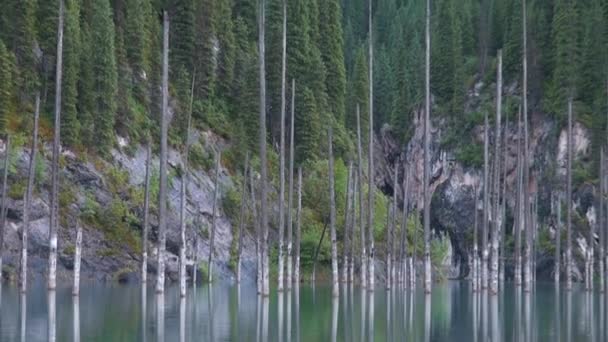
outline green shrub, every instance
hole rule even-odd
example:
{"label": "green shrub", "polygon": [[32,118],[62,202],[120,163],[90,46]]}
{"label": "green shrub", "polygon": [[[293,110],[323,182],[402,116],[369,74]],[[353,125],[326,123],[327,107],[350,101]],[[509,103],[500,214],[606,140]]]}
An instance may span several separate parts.
{"label": "green shrub", "polygon": [[63,254],[70,256],[74,255],[75,253],[75,246],[70,244],[71,245],[67,245],[63,250]]}
{"label": "green shrub", "polygon": [[205,261],[201,261],[198,265],[197,267],[200,278],[203,282],[207,282],[209,274],[209,270],[208,263]]}
{"label": "green shrub", "polygon": [[7,185],[8,189],[8,193],[7,193],[10,198],[14,200],[18,200],[23,199],[24,194],[27,186],[26,181],[25,179],[17,179],[13,184],[9,184]]}

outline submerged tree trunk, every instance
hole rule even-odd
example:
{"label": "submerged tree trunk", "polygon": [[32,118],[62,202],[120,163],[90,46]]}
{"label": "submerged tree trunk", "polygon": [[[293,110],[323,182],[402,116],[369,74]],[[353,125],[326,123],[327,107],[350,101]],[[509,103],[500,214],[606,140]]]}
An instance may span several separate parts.
{"label": "submerged tree trunk", "polygon": [[279,153],[280,161],[279,180],[280,178],[279,199],[279,223],[278,274],[277,278],[278,282],[277,290],[282,291],[284,286],[285,254],[284,238],[285,230],[285,214],[284,210],[285,202],[285,121],[286,99],[286,31],[287,27],[286,10],[286,0],[283,0],[283,17],[282,40],[281,92],[280,145],[280,149]]}
{"label": "submerged tree trunk", "polygon": [[515,225],[515,255],[514,278],[515,286],[522,286],[522,270],[521,247],[521,237],[524,220],[523,215],[523,162],[522,151],[523,147],[522,142],[522,129],[521,106],[518,115],[518,128],[517,157],[517,196],[516,215],[517,219]]}
{"label": "submerged tree trunk", "polygon": [[374,290],[375,273],[374,260],[375,255],[374,238],[374,182],[374,169],[373,146],[373,93],[373,36],[372,13],[372,0],[369,0],[369,39],[369,99],[368,146],[368,212],[369,246],[369,260],[368,287],[370,291]]}
{"label": "submerged tree trunk", "polygon": [[478,212],[477,208],[478,202],[478,194],[477,185],[474,188],[474,196],[475,200],[474,205],[474,227],[473,240],[472,275],[471,274],[472,281],[472,288],[473,292],[478,292],[479,288],[479,259],[478,252],[479,254],[478,247]]}
{"label": "submerged tree trunk", "polygon": [[160,294],[164,293],[165,283],[165,260],[166,238],[167,214],[167,202],[168,198],[167,191],[167,157],[168,148],[167,144],[168,132],[168,103],[169,47],[169,30],[170,22],[166,10],[163,14],[163,60],[162,83],[161,141],[160,146],[159,189],[159,213],[157,265],[156,293]]}
{"label": "submerged tree trunk", "polygon": [[558,193],[556,201],[556,214],[557,218],[556,235],[555,261],[554,270],[554,280],[555,284],[560,284],[561,260],[561,234],[562,226],[561,205],[562,203],[561,194]]}
{"label": "submerged tree trunk", "polygon": [[499,258],[499,237],[501,221],[500,204],[500,174],[501,128],[502,90],[502,50],[499,50],[497,57],[497,84],[495,129],[494,174],[494,215],[493,219],[494,227],[492,232],[491,251],[490,284],[490,290],[493,295],[498,294]]}
{"label": "submerged tree trunk", "polygon": [[332,269],[332,293],[333,297],[339,297],[339,289],[338,284],[339,280],[338,269],[337,241],[336,230],[336,210],[335,195],[334,172],[333,147],[333,143],[332,128],[330,127],[328,131],[328,140],[329,176],[330,207],[330,227],[331,247]]}
{"label": "submerged tree trunk", "polygon": [[486,291],[488,283],[488,258],[489,254],[488,247],[488,230],[489,212],[490,208],[489,203],[489,141],[489,127],[488,114],[486,111],[484,122],[484,159],[483,182],[483,213],[481,237],[481,264],[480,269],[481,289]]}
{"label": "submerged tree trunk", "polygon": [[143,225],[142,248],[142,253],[141,274],[142,284],[147,284],[147,275],[148,253],[148,241],[149,219],[149,212],[150,190],[151,166],[151,143],[148,139],[147,147],[146,164],[144,192],[144,212]]}
{"label": "submerged tree trunk", "polygon": [[[30,153],[30,157],[28,169],[28,181],[24,201],[23,222],[21,244],[20,290],[22,294],[26,293],[27,288],[28,248],[28,238],[30,218],[29,215],[35,179],[35,170],[38,142],[38,130],[40,106],[40,94],[37,92],[35,102],[35,107],[33,131]],[[0,257],[0,279],[2,279],[1,271],[2,267],[1,256]],[[4,240],[1,237],[0,240]]]}
{"label": "submerged tree trunk", "polygon": [[214,247],[216,228],[217,217],[219,189],[219,179],[221,156],[221,152],[218,151],[216,154],[216,160],[214,188],[212,219],[212,223],[211,227],[210,238],[209,254],[208,261],[208,282],[210,285],[213,281],[213,269]]}
{"label": "submerged tree trunk", "polygon": [[258,22],[259,28],[259,52],[258,56],[259,60],[259,70],[260,74],[259,81],[260,82],[259,121],[260,130],[259,135],[260,180],[260,221],[262,233],[261,255],[262,257],[262,289],[261,294],[266,297],[270,295],[269,282],[268,238],[267,194],[267,154],[266,131],[266,81],[265,58],[265,0],[259,0],[259,18]]}
{"label": "submerged tree trunk", "polygon": [[58,201],[59,183],[59,165],[60,143],[61,114],[63,53],[64,7],[64,0],[59,0],[59,12],[57,42],[56,69],[55,113],[53,151],[51,170],[51,196],[49,232],[48,289],[53,291],[56,287],[57,250],[58,240],[57,234],[59,219],[59,205]]}
{"label": "submerged tree trunk", "polygon": [[360,107],[357,103],[356,110],[357,132],[357,176],[359,183],[359,193],[358,191],[359,201],[360,247],[361,247],[360,266],[360,278],[361,286],[365,289],[367,280],[367,260],[366,237],[366,230],[364,218],[364,200],[363,165],[361,136],[360,117]]}
{"label": "submerged tree trunk", "polygon": [[605,239],[604,230],[605,214],[604,210],[605,206],[605,165],[605,160],[604,149],[602,146],[600,153],[600,173],[599,175],[600,179],[599,200],[600,198],[599,207],[599,217],[598,221],[599,239],[599,249],[598,253],[599,269],[599,289],[600,293],[603,293],[605,289],[604,286],[605,281],[604,276],[604,246]]}
{"label": "submerged tree trunk", "polygon": [[189,158],[190,136],[192,113],[193,109],[194,91],[195,80],[193,76],[192,80],[190,106],[187,121],[187,126],[183,159],[183,171],[181,186],[180,211],[180,234],[179,267],[180,295],[182,298],[186,296],[186,251],[187,247],[186,242],[186,234],[187,198],[186,198],[189,179]]}
{"label": "submerged tree trunk", "polygon": [[262,233],[257,208],[257,203],[255,192],[255,187],[253,173],[253,168],[251,168],[249,174],[251,202],[252,206],[253,221],[255,229],[256,235],[256,275],[257,293],[261,294],[263,282],[262,281],[263,274],[262,269]]}
{"label": "submerged tree trunk", "polygon": [[5,229],[6,225],[7,209],[7,199],[8,173],[10,154],[11,138],[7,133],[5,143],[5,155],[3,165],[3,173],[2,190],[0,214],[0,282],[2,279],[2,270],[3,264],[2,255],[4,243]]}
{"label": "submerged tree trunk", "polygon": [[567,184],[566,197],[567,209],[566,254],[566,288],[568,291],[572,290],[572,216],[572,155],[573,151],[572,150],[573,139],[572,130],[572,101],[571,97],[568,101],[568,118],[567,161]]}
{"label": "submerged tree trunk", "polygon": [[409,181],[410,171],[407,166],[404,169],[403,192],[403,204],[402,211],[401,228],[400,251],[401,272],[402,272],[400,279],[403,283],[406,288],[408,287],[408,273],[407,256],[408,252],[407,245],[407,229],[408,207]]}
{"label": "submerged tree trunk", "polygon": [[288,220],[287,227],[287,266],[286,285],[288,289],[292,289],[293,276],[292,272],[293,266],[293,195],[294,168],[295,144],[294,138],[295,118],[295,78],[292,81],[291,115],[290,122],[290,143],[289,160],[288,209],[287,215]]}
{"label": "submerged tree trunk", "polygon": [[241,201],[239,217],[238,240],[237,252],[236,275],[236,282],[240,285],[241,279],[241,272],[243,240],[244,231],[245,225],[245,214],[247,186],[247,176],[249,168],[249,154],[248,151],[246,155],[245,168],[243,174],[242,186],[241,191]]}
{"label": "submerged tree trunk", "polygon": [[353,184],[353,177],[352,179],[353,167],[351,160],[348,165],[348,174],[346,188],[346,204],[345,209],[344,232],[343,262],[342,265],[342,277],[341,282],[346,283],[348,280],[348,268],[349,262],[348,253],[350,246],[350,237],[351,215],[351,192]]}
{"label": "submerged tree trunk", "polygon": [[349,270],[348,282],[352,284],[354,280],[354,252],[355,238],[355,234],[357,223],[356,211],[357,206],[357,202],[356,195],[359,187],[357,174],[353,167],[352,174],[352,178],[353,184],[351,194],[351,222],[349,236],[350,241],[348,253],[348,272]]}
{"label": "submerged tree trunk", "polygon": [[298,194],[296,220],[295,246],[294,271],[294,275],[293,280],[296,284],[296,288],[300,287],[299,286],[300,278],[300,248],[301,226],[302,197],[302,169],[298,167]]}
{"label": "submerged tree trunk", "polygon": [[424,289],[427,294],[431,294],[431,268],[430,245],[430,203],[431,197],[429,192],[430,180],[430,113],[431,109],[430,78],[430,68],[431,30],[430,25],[431,9],[430,0],[427,0],[426,17],[426,32],[425,36],[426,48],[425,88],[425,107],[424,130],[424,182],[423,186],[424,206],[424,274]]}
{"label": "submerged tree trunk", "polygon": [[75,244],[74,265],[74,273],[72,295],[75,296],[79,296],[80,290],[80,273],[81,263],[82,243],[83,235],[81,223],[77,221],[77,231]]}

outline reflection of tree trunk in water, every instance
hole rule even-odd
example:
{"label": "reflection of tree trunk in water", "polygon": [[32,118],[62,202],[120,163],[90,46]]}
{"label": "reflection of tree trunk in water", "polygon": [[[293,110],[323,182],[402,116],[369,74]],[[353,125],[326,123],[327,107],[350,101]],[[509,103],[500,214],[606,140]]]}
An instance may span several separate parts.
{"label": "reflection of tree trunk in water", "polygon": [[296,337],[295,341],[300,342],[300,285],[297,281],[294,285],[295,308],[295,318],[294,316],[295,324],[295,333]]}
{"label": "reflection of tree trunk in water", "polygon": [[261,336],[261,325],[262,305],[262,298],[261,294],[258,293],[257,297],[256,314],[256,342],[260,342]]}
{"label": "reflection of tree trunk in water", "polygon": [[[287,294],[286,316],[287,323],[286,334],[287,342],[291,342],[292,338],[292,298],[293,294],[290,290]],[[288,277],[288,283],[292,283],[291,282]]]}
{"label": "reflection of tree trunk in water", "polygon": [[278,330],[278,339],[279,341],[283,341],[284,335],[283,337],[284,317],[284,295],[283,291],[277,291],[278,300],[277,300]]}
{"label": "reflection of tree trunk in water", "polygon": [[425,297],[424,314],[424,341],[426,342],[430,342],[431,334],[431,308],[432,300],[430,295],[426,293]]}
{"label": "reflection of tree trunk in water", "polygon": [[141,310],[140,314],[141,324],[142,337],[142,341],[147,341],[147,288],[145,284],[142,284],[141,289],[141,294],[140,298],[141,302]]}
{"label": "reflection of tree trunk in water", "polygon": [[326,231],[328,225],[325,222],[324,227],[319,242],[315,251],[315,254],[313,262],[313,263],[312,284],[314,285],[316,281],[316,265],[322,242],[324,238]]}
{"label": "reflection of tree trunk in water", "polygon": [[387,326],[386,329],[386,334],[388,341],[392,341],[393,337],[392,335],[392,331],[391,302],[392,301],[391,294],[392,290],[387,290],[386,293],[386,322]]}
{"label": "reflection of tree trunk in water", "polygon": [[587,321],[589,325],[589,332],[590,340],[592,341],[596,341],[595,317],[594,312],[594,295],[592,292],[588,292],[586,297],[587,297],[588,318]]}
{"label": "reflection of tree trunk in water", "polygon": [[212,284],[208,284],[207,292],[208,294],[208,315],[209,333],[210,341],[215,341],[214,324],[214,317],[215,313],[214,306],[213,287]]}
{"label": "reflection of tree trunk in water", "polygon": [[335,295],[332,299],[332,335],[331,340],[332,342],[336,342],[337,340],[338,324],[339,302],[339,298]]}
{"label": "reflection of tree trunk in water", "polygon": [[180,298],[179,315],[179,336],[180,342],[185,342],[186,340],[186,328],[185,330],[186,322],[186,300],[185,296]]}
{"label": "reflection of tree trunk in water", "polygon": [[360,340],[361,342],[365,341],[366,331],[366,326],[367,306],[366,308],[367,293],[364,287],[362,287],[360,291],[361,308],[360,325]]}
{"label": "reflection of tree trunk in water", "polygon": [[472,307],[473,323],[472,321],[473,328],[472,333],[473,331],[473,342],[477,342],[478,340],[478,295],[475,291],[472,295]]}
{"label": "reflection of tree trunk in water", "polygon": [[524,293],[524,330],[525,340],[528,341],[532,341],[531,336],[532,338],[532,323],[531,300],[531,296],[530,292],[526,291]]}
{"label": "reflection of tree trunk in water", "polygon": [[568,341],[572,341],[573,332],[572,331],[572,291],[567,290],[569,291],[566,291],[566,340]]}
{"label": "reflection of tree trunk in water", "polygon": [[488,331],[488,321],[489,317],[488,312],[488,294],[485,290],[480,293],[481,309],[480,319],[481,321],[481,340],[483,341],[487,341],[489,340]]}
{"label": "reflection of tree trunk in water", "polygon": [[555,287],[554,308],[555,306],[554,315],[555,322],[554,327],[555,327],[554,336],[554,341],[557,342],[561,342],[561,319],[560,300],[561,302],[560,293],[560,288],[559,284],[556,284]]}
{"label": "reflection of tree trunk in water", "polygon": [[80,342],[80,314],[79,301],[79,297],[75,297],[74,299],[73,297],[73,341],[76,342]]}
{"label": "reflection of tree trunk in water", "polygon": [[50,290],[46,293],[48,293],[48,342],[56,342],[56,294],[55,290]]}
{"label": "reflection of tree trunk in water", "polygon": [[375,304],[374,291],[368,291],[369,293],[369,301],[368,328],[368,341],[370,342],[374,342],[375,340],[375,334],[374,325],[375,313],[374,315],[375,308]]}
{"label": "reflection of tree trunk in water", "polygon": [[262,301],[262,341],[268,341],[268,328],[269,320],[268,322],[269,308],[269,300],[268,296],[263,296]]}
{"label": "reflection of tree trunk in water", "polygon": [[27,322],[27,298],[25,293],[22,293],[20,297],[21,324],[20,325],[21,330],[20,332],[21,342],[26,342]]}
{"label": "reflection of tree trunk in water", "polygon": [[164,330],[165,328],[165,316],[164,318],[165,310],[165,302],[164,295],[157,293],[156,296],[156,317],[157,321],[156,326],[156,340],[159,342],[163,342],[165,334]]}
{"label": "reflection of tree trunk in water", "polygon": [[501,338],[501,334],[499,321],[498,296],[491,296],[490,301],[490,307],[492,320],[491,325],[492,338],[491,342],[499,342]]}

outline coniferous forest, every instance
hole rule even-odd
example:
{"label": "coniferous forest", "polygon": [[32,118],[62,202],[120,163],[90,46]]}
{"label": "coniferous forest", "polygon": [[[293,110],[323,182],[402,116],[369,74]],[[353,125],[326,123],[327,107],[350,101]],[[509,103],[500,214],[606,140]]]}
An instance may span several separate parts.
{"label": "coniferous forest", "polygon": [[[608,248],[608,0],[3,0],[0,13],[0,190],[0,304],[3,283],[20,285],[21,339],[27,340],[26,294],[44,283],[48,291],[48,340],[56,340],[56,291],[69,284],[79,318],[79,296],[91,296],[93,282],[143,283],[139,312],[146,322],[147,283],[156,294],[156,338],[164,341],[165,292],[179,292],[180,342],[208,332],[208,340],[242,340],[239,335],[254,333],[234,322],[240,308],[224,323],[214,300],[231,307],[232,294],[213,294],[212,288],[238,286],[237,307],[241,307],[241,287],[257,293],[255,336],[268,342],[268,302],[277,298],[278,338],[291,341],[291,299],[295,300],[297,340],[366,340],[395,340],[401,333],[413,340],[449,341],[453,326],[472,324],[457,336],[462,340],[523,341],[519,326],[524,334],[559,328],[565,315],[568,341],[601,341],[607,336]],[[208,288],[208,330],[185,332],[186,304],[201,283]],[[306,292],[309,281],[315,303],[317,284],[331,283],[332,305],[300,308],[300,284]],[[529,308],[537,293],[554,293],[552,329],[538,323],[549,308]],[[374,333],[374,289],[385,288],[381,302],[388,326]],[[587,324],[572,327],[572,298],[586,292],[584,311]],[[3,321],[6,306],[0,306],[0,342],[18,329]],[[361,331],[336,326],[360,319],[352,310],[361,306]],[[215,319],[232,329],[225,337],[215,335]],[[504,313],[496,296],[514,302],[513,313]],[[305,314],[304,328],[319,334],[301,335],[299,313]],[[412,320],[425,321],[422,332],[412,329]],[[445,304],[458,297],[471,308]],[[111,331],[104,340],[125,339]],[[144,322],[132,339],[149,330]],[[409,329],[393,322],[406,321],[409,306]],[[550,291],[542,287],[543,281],[556,283]],[[331,330],[315,315],[331,321]],[[423,316],[412,308],[424,306]],[[321,296],[331,292],[322,285]]]}

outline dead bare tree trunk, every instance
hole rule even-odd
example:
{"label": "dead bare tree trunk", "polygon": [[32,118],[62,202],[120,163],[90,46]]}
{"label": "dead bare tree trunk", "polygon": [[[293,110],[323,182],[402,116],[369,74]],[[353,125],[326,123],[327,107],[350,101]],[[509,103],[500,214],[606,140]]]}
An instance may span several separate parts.
{"label": "dead bare tree trunk", "polygon": [[358,160],[357,165],[357,177],[359,181],[359,212],[360,234],[361,254],[360,258],[361,262],[360,278],[361,286],[365,289],[367,281],[367,260],[366,237],[366,230],[364,218],[364,206],[363,165],[361,136],[360,117],[360,107],[357,103],[356,110],[357,132],[357,156]]}
{"label": "dead bare tree trunk", "polygon": [[410,170],[406,165],[404,168],[403,193],[403,205],[402,209],[401,230],[400,253],[401,271],[402,273],[400,281],[402,281],[405,288],[409,287],[408,286],[408,279],[407,254],[407,231],[408,205],[409,184]]}
{"label": "dead bare tree trunk", "polygon": [[375,274],[374,259],[375,255],[374,238],[374,175],[373,140],[373,107],[374,98],[373,94],[373,36],[372,9],[372,0],[369,0],[369,53],[369,120],[368,124],[369,128],[368,145],[368,214],[369,244],[369,262],[368,287],[370,291],[374,291]]}
{"label": "dead bare tree trunk", "polygon": [[[22,294],[26,293],[27,287],[27,275],[28,243],[28,236],[30,219],[29,215],[35,179],[35,170],[38,142],[38,130],[40,106],[40,94],[36,93],[33,133],[30,152],[30,157],[28,169],[28,181],[24,201],[23,221],[21,245],[21,257],[20,290]],[[0,257],[0,280],[2,275],[1,272],[2,268],[1,255]],[[4,240],[1,237],[0,240]]]}
{"label": "dead bare tree trunk", "polygon": [[474,186],[474,211],[473,216],[474,214],[474,226],[473,243],[473,247],[472,276],[471,274],[472,282],[472,288],[473,292],[479,292],[479,257],[478,252],[479,254],[478,247],[478,212],[477,208],[478,204],[478,191],[477,186]]}
{"label": "dead bare tree trunk", "polygon": [[169,47],[169,30],[170,22],[168,14],[165,10],[163,13],[163,59],[162,82],[162,106],[160,155],[159,180],[159,216],[158,239],[158,248],[157,255],[158,261],[156,287],[156,293],[160,294],[164,293],[165,283],[165,261],[166,237],[167,215],[167,202],[168,198],[167,193],[167,153],[168,117],[168,101]]}
{"label": "dead bare tree trunk", "polygon": [[562,203],[561,194],[558,194],[556,201],[556,213],[557,217],[556,238],[555,260],[554,275],[554,280],[556,285],[560,283],[561,261],[561,236],[562,224],[561,207]]}
{"label": "dead bare tree trunk", "polygon": [[346,205],[345,209],[344,232],[343,264],[342,265],[343,269],[341,282],[346,283],[348,280],[348,251],[350,247],[350,230],[349,230],[351,223],[351,194],[352,186],[353,178],[352,180],[353,166],[352,161],[350,161],[348,167],[348,174],[346,188]]}
{"label": "dead bare tree trunk", "polygon": [[573,142],[572,127],[572,100],[571,97],[568,101],[568,118],[567,160],[567,193],[566,197],[567,205],[567,221],[566,244],[566,288],[568,291],[572,291],[572,157],[572,146]]}
{"label": "dead bare tree trunk", "polygon": [[252,208],[253,220],[256,233],[256,276],[257,290],[258,294],[261,294],[263,282],[262,281],[263,274],[262,269],[262,232],[257,209],[257,202],[255,192],[255,185],[253,175],[253,168],[251,168],[249,173],[250,187],[250,191],[252,203]]}
{"label": "dead bare tree trunk", "polygon": [[249,168],[249,151],[246,155],[245,168],[243,174],[242,186],[241,191],[241,201],[239,217],[238,239],[237,254],[236,277],[236,282],[240,285],[241,279],[242,257],[243,239],[245,224],[245,214],[247,186],[247,176]]}
{"label": "dead bare tree trunk", "polygon": [[336,228],[336,213],[335,192],[334,175],[333,142],[332,129],[330,125],[328,132],[328,140],[329,176],[330,207],[330,227],[331,247],[332,269],[332,297],[339,297],[339,288],[338,281],[339,283],[338,266],[337,243]]}
{"label": "dead bare tree trunk", "polygon": [[2,254],[3,249],[5,232],[7,212],[7,200],[8,174],[10,155],[11,138],[8,134],[6,135],[5,152],[3,170],[2,193],[1,199],[0,220],[0,282],[2,279],[2,269],[3,265]]}
{"label": "dead bare tree trunk", "polygon": [[180,211],[180,233],[179,268],[180,290],[180,297],[186,297],[186,252],[187,248],[186,241],[186,234],[187,198],[186,198],[189,179],[189,159],[190,135],[194,96],[195,77],[193,76],[191,88],[191,92],[190,105],[188,114],[187,125],[183,158],[183,171],[181,186]]}
{"label": "dead bare tree trunk", "polygon": [[395,252],[395,231],[396,225],[397,205],[398,183],[397,185],[398,173],[398,163],[395,162],[394,168],[393,179],[393,192],[392,213],[389,234],[390,241],[389,242],[389,250],[390,256],[386,259],[389,259],[390,263],[388,269],[390,277],[389,278],[390,283],[396,283],[395,272],[395,268],[397,259]]}
{"label": "dead bare tree trunk", "polygon": [[352,284],[354,281],[354,252],[355,238],[355,234],[357,223],[356,212],[357,214],[357,202],[356,195],[359,187],[357,174],[353,167],[352,175],[353,183],[351,194],[351,222],[349,234],[349,239],[350,241],[348,253],[348,261],[349,265],[348,267],[349,275],[348,282]]}
{"label": "dead bare tree trunk", "polygon": [[599,217],[598,221],[599,239],[599,273],[599,289],[600,293],[603,293],[605,289],[604,286],[605,281],[604,276],[604,268],[605,266],[603,257],[604,253],[604,243],[605,239],[604,230],[605,214],[604,210],[605,202],[605,176],[604,178],[605,170],[605,158],[604,149],[602,146],[600,153],[600,171],[599,178],[600,176],[599,203]]}
{"label": "dead bare tree trunk", "polygon": [[259,80],[260,84],[260,103],[259,118],[260,132],[259,136],[260,178],[260,208],[262,236],[262,246],[261,250],[262,260],[262,289],[261,294],[266,297],[270,295],[269,284],[269,271],[268,248],[268,228],[267,203],[267,154],[266,131],[266,81],[265,58],[265,0],[259,0],[259,18],[258,22],[259,28],[259,68],[260,76]]}
{"label": "dead bare tree trunk", "polygon": [[523,184],[523,160],[522,151],[523,147],[522,140],[522,119],[521,106],[518,113],[518,131],[517,154],[517,206],[516,204],[517,219],[515,225],[515,255],[514,278],[515,286],[522,286],[522,269],[521,246],[521,236],[524,223],[523,210],[523,191],[524,193]]}
{"label": "dead bare tree trunk", "polygon": [[495,295],[498,293],[499,260],[499,237],[501,216],[500,209],[500,175],[501,127],[502,91],[502,50],[498,50],[497,60],[497,84],[495,129],[494,174],[494,218],[494,227],[492,232],[491,251],[490,284],[490,292]]}
{"label": "dead bare tree trunk", "polygon": [[64,0],[59,0],[59,12],[57,42],[56,74],[55,109],[55,115],[53,147],[51,182],[51,203],[50,208],[51,212],[49,226],[49,254],[48,277],[48,290],[54,290],[56,286],[57,250],[58,240],[57,234],[59,219],[59,205],[58,201],[59,183],[59,165],[60,143],[61,111],[62,87],[63,50]]}
{"label": "dead bare tree trunk", "polygon": [[505,247],[506,241],[506,224],[507,218],[506,214],[507,198],[507,168],[508,146],[509,123],[508,116],[505,116],[504,142],[503,145],[503,157],[502,170],[503,174],[502,185],[502,199],[501,210],[500,233],[500,247],[499,270],[499,279],[502,284],[505,280],[505,269],[506,251]]}
{"label": "dead bare tree trunk", "polygon": [[481,290],[486,290],[488,283],[488,231],[489,211],[490,209],[489,202],[489,128],[488,113],[486,111],[484,121],[484,159],[483,182],[483,216],[481,238],[481,255],[482,253],[480,270],[481,286]]}
{"label": "dead bare tree trunk", "polygon": [[427,0],[426,19],[426,32],[425,36],[426,48],[425,88],[425,105],[424,134],[424,182],[423,186],[424,198],[424,264],[425,273],[424,286],[425,293],[430,294],[432,290],[431,285],[432,278],[431,273],[430,238],[430,201],[431,199],[429,186],[430,180],[430,113],[431,109],[430,88],[430,56],[431,42],[430,23],[431,9],[430,0]]}
{"label": "dead bare tree trunk", "polygon": [[286,99],[286,30],[287,26],[286,11],[286,0],[283,0],[283,20],[282,43],[281,99],[281,108],[280,149],[279,153],[280,157],[280,171],[279,208],[279,223],[278,274],[278,285],[277,290],[282,291],[284,286],[285,252],[284,240],[285,228],[285,214],[284,210],[285,198],[285,121]]}
{"label": "dead bare tree trunk", "polygon": [[531,266],[531,228],[530,205],[530,194],[529,187],[530,183],[529,160],[530,160],[528,123],[527,86],[527,0],[522,0],[523,22],[523,92],[522,90],[523,106],[524,136],[523,166],[524,166],[523,174],[524,216],[524,227],[526,231],[526,242],[524,248],[524,291],[530,292]]}
{"label": "dead bare tree trunk", "polygon": [[142,248],[142,259],[141,274],[142,284],[147,284],[147,275],[148,253],[148,241],[149,219],[149,212],[150,190],[151,166],[151,142],[148,137],[147,149],[146,164],[144,192],[144,212],[143,225]]}
{"label": "dead bare tree trunk", "polygon": [[213,262],[215,252],[214,247],[216,229],[217,215],[218,206],[219,186],[219,178],[221,158],[221,152],[218,151],[216,154],[216,162],[215,173],[214,190],[213,203],[212,222],[210,236],[210,241],[208,261],[208,282],[210,285],[213,281]]}
{"label": "dead bare tree trunk", "polygon": [[[295,246],[294,271],[294,282],[299,284],[300,280],[300,249],[301,227],[301,222],[302,200],[302,169],[298,167],[298,200],[296,218],[296,223]],[[300,287],[296,284],[296,288]]]}
{"label": "dead bare tree trunk", "polygon": [[291,116],[290,121],[290,139],[289,172],[288,206],[287,241],[287,270],[286,285],[289,290],[292,288],[293,276],[292,272],[293,264],[293,242],[292,244],[293,236],[293,192],[294,170],[295,142],[294,138],[295,118],[295,78],[292,82]]}
{"label": "dead bare tree trunk", "polygon": [[83,232],[82,231],[82,227],[79,221],[76,222],[77,227],[77,231],[75,245],[74,271],[73,285],[72,294],[74,296],[79,296],[80,286],[80,275],[81,261]]}

